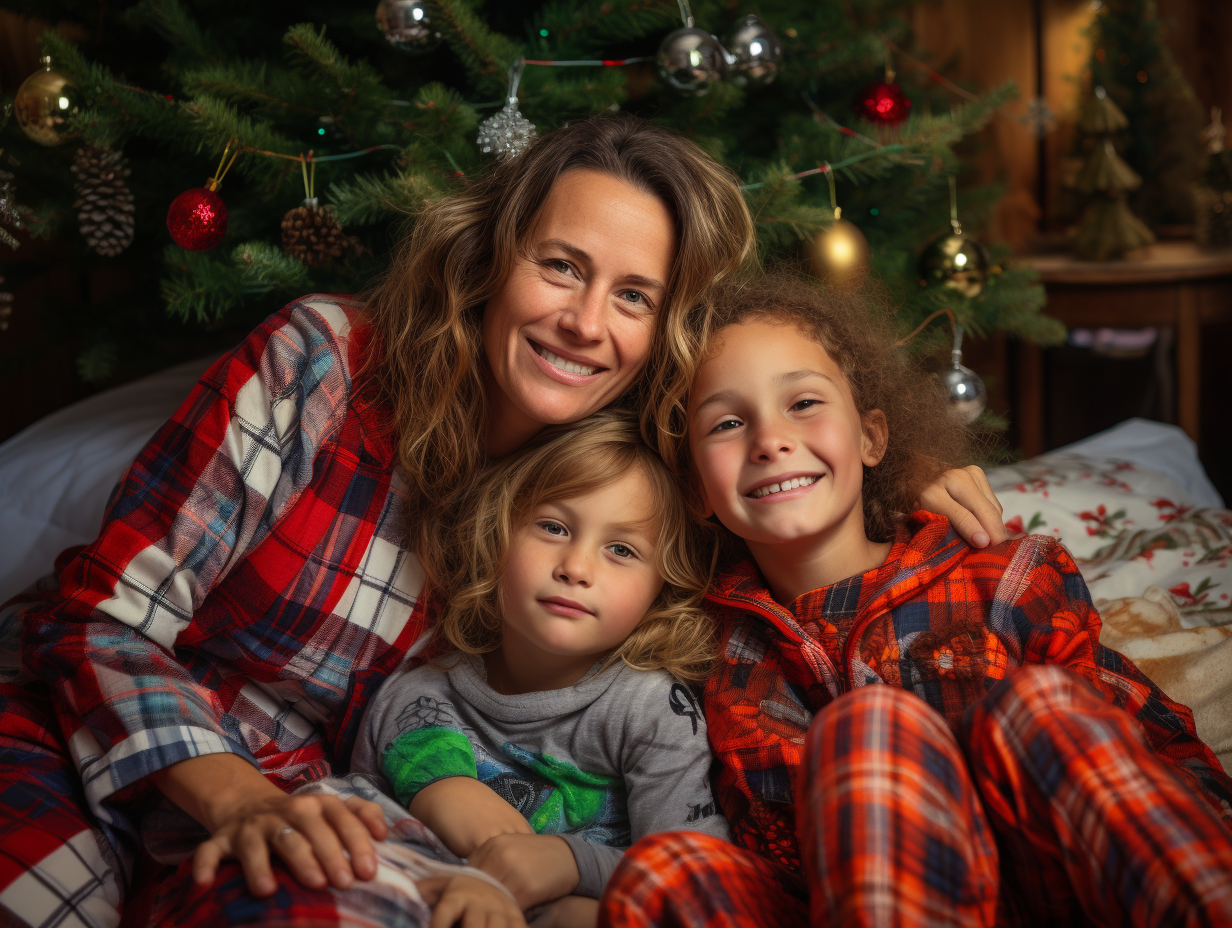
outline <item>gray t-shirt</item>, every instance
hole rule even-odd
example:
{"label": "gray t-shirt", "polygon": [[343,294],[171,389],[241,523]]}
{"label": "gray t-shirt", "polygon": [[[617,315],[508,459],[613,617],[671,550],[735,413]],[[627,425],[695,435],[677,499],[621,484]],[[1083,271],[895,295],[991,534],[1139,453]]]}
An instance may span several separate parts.
{"label": "gray t-shirt", "polygon": [[487,683],[482,659],[459,654],[451,667],[427,665],[392,674],[368,705],[351,770],[372,776],[405,807],[418,791],[436,780],[458,775],[478,778],[523,813],[536,833],[561,835],[572,847],[582,879],[575,893],[598,897],[626,848],[644,835],[669,830],[696,830],[730,840],[730,829],[714,803],[709,781],[711,759],[703,712],[691,691],[665,671],[635,671],[619,661],[601,671],[593,669],[579,682],[567,688],[508,696],[497,693]]}

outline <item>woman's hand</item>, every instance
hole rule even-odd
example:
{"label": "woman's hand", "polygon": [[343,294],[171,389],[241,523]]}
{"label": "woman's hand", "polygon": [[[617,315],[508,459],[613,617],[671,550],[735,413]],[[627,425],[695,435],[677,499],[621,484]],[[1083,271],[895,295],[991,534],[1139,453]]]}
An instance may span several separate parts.
{"label": "woman's hand", "polygon": [[467,863],[495,878],[513,894],[519,906],[524,910],[572,893],[580,879],[575,857],[567,842],[558,836],[531,834],[500,834],[488,840],[468,857]]}
{"label": "woman's hand", "polygon": [[474,851],[495,836],[507,834],[533,835],[533,831],[524,817],[511,805],[488,786],[471,777],[455,776],[435,781],[416,793],[407,810],[435,834],[454,854],[468,859]]}
{"label": "woman's hand", "polygon": [[918,508],[945,516],[959,535],[974,547],[980,548],[1008,540],[1008,534],[1002,520],[1003,508],[993,492],[981,467],[973,465],[945,471],[919,493]]}
{"label": "woman's hand", "polygon": [[251,893],[259,898],[273,894],[277,888],[270,862],[271,852],[281,858],[299,882],[312,889],[347,888],[357,879],[367,880],[376,876],[376,855],[371,841],[384,839],[388,835],[383,813],[379,805],[353,796],[344,800],[335,796],[281,794],[277,797],[264,797],[234,811],[195,852],[192,874],[197,885],[212,885],[220,861],[230,858],[239,859]]}
{"label": "woman's hand", "polygon": [[451,928],[457,923],[463,928],[525,928],[526,923],[521,911],[510,896],[486,880],[473,876],[457,875],[452,877],[437,877],[419,881],[416,885],[427,904],[433,909],[429,928]]}
{"label": "woman's hand", "polygon": [[530,928],[593,928],[597,925],[599,910],[599,901],[591,898],[573,895],[569,895],[546,905],[529,924]]}
{"label": "woman's hand", "polygon": [[216,753],[185,760],[149,775],[153,784],[212,834],[194,854],[193,879],[199,886],[213,883],[220,861],[231,857],[239,860],[252,894],[259,897],[272,895],[277,887],[270,865],[270,851],[280,856],[300,882],[310,888],[349,887],[354,879],[368,880],[376,875],[376,855],[371,840],[382,840],[388,835],[383,813],[378,805],[355,797],[346,800],[324,795],[290,796],[265,778],[257,769],[236,754]]}

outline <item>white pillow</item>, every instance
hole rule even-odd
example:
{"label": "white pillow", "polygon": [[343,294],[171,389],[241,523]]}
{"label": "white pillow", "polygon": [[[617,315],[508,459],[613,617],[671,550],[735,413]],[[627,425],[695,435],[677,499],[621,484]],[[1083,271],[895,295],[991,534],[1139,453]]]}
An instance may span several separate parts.
{"label": "white pillow", "polygon": [[101,393],[49,415],[0,445],[0,603],[17,593],[51,570],[56,555],[67,546],[88,543],[97,537],[106,503],[115,484],[142,446],[172,414],[216,356],[182,364],[146,378]]}

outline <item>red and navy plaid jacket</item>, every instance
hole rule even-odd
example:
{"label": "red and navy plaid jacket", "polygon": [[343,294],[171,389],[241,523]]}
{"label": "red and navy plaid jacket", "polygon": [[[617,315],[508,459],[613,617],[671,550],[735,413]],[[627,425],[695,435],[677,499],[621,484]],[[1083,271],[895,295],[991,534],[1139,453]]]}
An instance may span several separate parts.
{"label": "red and navy plaid jacket", "polygon": [[755,565],[745,562],[720,579],[706,599],[720,626],[720,667],[705,686],[704,703],[711,742],[720,765],[715,795],[731,824],[734,841],[791,870],[800,869],[794,806],[807,731],[814,714],[851,688],[880,682],[918,694],[957,728],[965,709],[1014,668],[1025,663],[1058,664],[1081,674],[1109,701],[1127,710],[1140,724],[1152,749],[1167,761],[1232,824],[1232,783],[1209,748],[1196,737],[1191,711],[1169,699],[1127,659],[1098,643],[1101,625],[1082,578],[1067,551],[1050,537],[1032,535],[982,550],[968,547],[941,516],[918,511],[899,532],[885,563],[877,569],[801,596],[788,610],[774,601]]}
{"label": "red and navy plaid jacket", "polygon": [[93,811],[100,820],[131,833],[134,828],[116,794],[171,763],[213,752],[235,752],[287,789],[327,776],[334,761],[346,764],[366,699],[423,637],[422,568],[404,548],[406,495],[393,466],[393,448],[379,411],[354,392],[351,374],[363,348],[362,328],[351,333],[357,306],[343,298],[314,296],[296,301],[267,320],[236,349],[213,365],[125,473],[108,508],[99,538],[62,568],[58,592],[24,606],[23,665],[46,684]]}

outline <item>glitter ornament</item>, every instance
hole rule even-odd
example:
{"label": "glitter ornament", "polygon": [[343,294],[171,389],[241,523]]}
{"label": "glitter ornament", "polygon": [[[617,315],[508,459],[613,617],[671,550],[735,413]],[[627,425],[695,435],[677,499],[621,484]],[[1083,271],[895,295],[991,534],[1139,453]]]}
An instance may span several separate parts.
{"label": "glitter ornament", "polygon": [[170,206],[167,217],[167,226],[174,243],[187,250],[202,251],[211,249],[222,239],[228,229],[228,213],[225,205],[213,186],[210,180],[205,187],[190,189],[177,196]]}
{"label": "glitter ornament", "polygon": [[517,90],[524,61],[520,60],[510,67],[507,103],[499,112],[480,123],[477,139],[481,152],[485,154],[494,154],[501,160],[511,159],[521,154],[537,136],[536,126],[520,114],[518,107]]}
{"label": "glitter ornament", "polygon": [[14,101],[14,111],[20,127],[29,138],[39,144],[48,147],[58,146],[75,135],[68,130],[68,120],[80,110],[81,97],[77,85],[65,75],[53,68],[49,55],[40,59],[44,68],[29,76],[18,88]]}
{"label": "glitter ornament", "polygon": [[874,82],[866,86],[853,100],[852,108],[856,114],[873,123],[889,126],[896,125],[906,120],[909,115],[911,102],[899,86],[888,80],[883,82]]}
{"label": "glitter ornament", "polygon": [[723,79],[727,71],[727,53],[715,37],[703,30],[690,25],[666,35],[655,56],[660,77],[673,88],[685,95],[702,96],[709,92],[712,86]]}
{"label": "glitter ornament", "polygon": [[961,346],[963,331],[961,326],[956,326],[950,367],[944,372],[942,376],[952,413],[965,424],[971,424],[982,414],[986,406],[986,388],[980,376],[961,363],[962,355]]}
{"label": "glitter ornament", "polygon": [[727,63],[732,74],[733,82],[738,84],[767,85],[773,81],[778,72],[782,57],[781,45],[775,33],[757,16],[750,14],[738,23],[728,43]]}
{"label": "glitter ornament", "polygon": [[437,27],[431,8],[425,0],[381,0],[375,12],[376,24],[391,46],[409,54],[422,55],[433,51],[442,43],[442,35]]}

